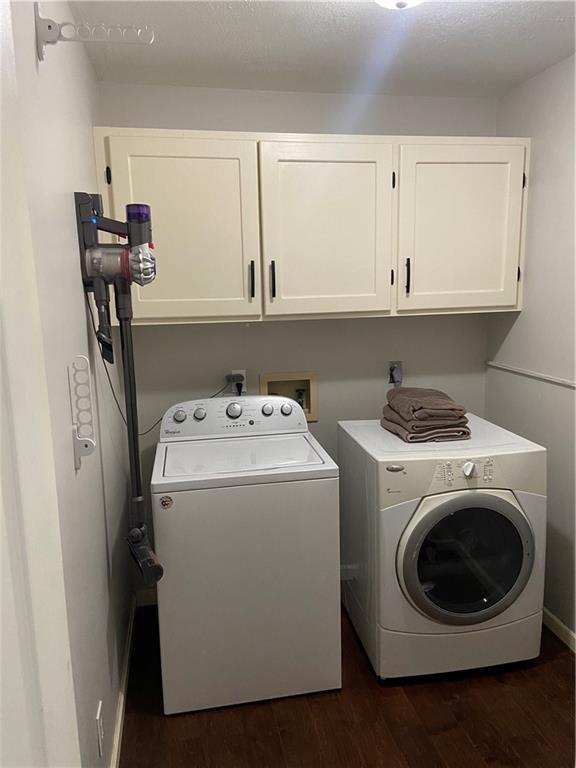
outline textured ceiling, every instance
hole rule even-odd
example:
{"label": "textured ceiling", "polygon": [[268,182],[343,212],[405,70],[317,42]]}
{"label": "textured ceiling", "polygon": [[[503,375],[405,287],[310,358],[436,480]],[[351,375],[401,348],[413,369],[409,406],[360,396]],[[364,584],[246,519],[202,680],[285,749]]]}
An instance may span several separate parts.
{"label": "textured ceiling", "polygon": [[141,2],[77,2],[72,5],[77,21],[152,25],[156,32],[156,42],[150,47],[97,44],[87,46],[98,78],[105,81],[246,89],[344,93],[396,93],[420,95],[496,95],[570,55],[574,50],[574,3],[532,0],[505,2],[442,2],[435,0],[405,11],[389,11],[371,2],[279,2],[271,0],[228,2]]}

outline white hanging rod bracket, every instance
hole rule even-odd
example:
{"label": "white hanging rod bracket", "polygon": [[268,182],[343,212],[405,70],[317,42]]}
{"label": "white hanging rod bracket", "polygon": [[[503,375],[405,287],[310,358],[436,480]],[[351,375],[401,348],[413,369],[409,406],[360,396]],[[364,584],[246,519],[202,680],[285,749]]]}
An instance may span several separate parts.
{"label": "white hanging rod bracket", "polygon": [[147,26],[130,26],[108,25],[101,23],[93,25],[82,22],[78,23],[68,22],[60,23],[48,18],[40,17],[39,4],[34,2],[35,16],[37,56],[40,61],[44,61],[45,45],[54,45],[59,42],[115,43],[122,44],[151,45],[154,41],[155,35],[154,30]]}

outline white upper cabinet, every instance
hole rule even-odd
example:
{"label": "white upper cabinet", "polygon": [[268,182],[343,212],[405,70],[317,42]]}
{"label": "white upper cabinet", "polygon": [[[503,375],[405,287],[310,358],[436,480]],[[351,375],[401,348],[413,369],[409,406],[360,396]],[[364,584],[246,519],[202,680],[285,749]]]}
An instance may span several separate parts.
{"label": "white upper cabinet", "polygon": [[151,205],[158,269],[156,281],[145,287],[133,286],[134,319],[161,320],[260,316],[261,308],[258,197],[257,141],[199,138],[111,135],[109,139],[109,154],[113,177],[112,197],[114,217],[124,220],[124,205],[133,202],[144,202]]}
{"label": "white upper cabinet", "polygon": [[485,309],[503,307],[513,308],[517,303],[519,262],[521,241],[525,147],[517,144],[497,144],[488,139],[486,144],[458,143],[455,138],[451,143],[406,144],[400,148],[398,265],[401,279],[398,283],[398,311],[431,310]]}
{"label": "white upper cabinet", "polygon": [[391,290],[390,279],[393,247],[392,180],[394,149],[391,143],[338,143],[327,140],[304,142],[261,141],[260,146],[260,165],[264,301],[265,313],[269,315],[364,312],[388,312],[391,307]]}
{"label": "white upper cabinet", "polygon": [[[528,171],[530,140],[511,138],[337,136],[96,128],[95,133],[101,190],[112,216],[124,220],[126,203],[150,203],[158,266],[157,280],[145,287],[132,286],[135,322],[139,323],[201,322],[321,316],[421,314],[508,311],[520,309],[526,198],[523,180]],[[106,164],[112,168],[111,186],[104,182]]]}

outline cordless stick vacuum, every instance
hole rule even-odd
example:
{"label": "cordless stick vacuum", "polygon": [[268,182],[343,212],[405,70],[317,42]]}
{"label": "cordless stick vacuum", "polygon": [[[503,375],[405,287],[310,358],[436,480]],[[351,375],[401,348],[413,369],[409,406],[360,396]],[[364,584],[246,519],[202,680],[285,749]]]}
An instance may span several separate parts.
{"label": "cordless stick vacuum", "polygon": [[[103,359],[112,365],[114,358],[110,320],[110,302],[109,287],[113,285],[116,311],[120,330],[130,471],[131,495],[129,509],[129,530],[127,539],[131,553],[142,574],[145,584],[151,587],[160,580],[164,571],[150,543],[145,522],[140,459],[136,387],[133,352],[131,286],[132,281],[143,287],[152,282],[156,275],[156,261],[153,252],[150,206],[141,204],[126,205],[126,223],[104,217],[101,196],[97,194],[75,193],[75,201],[83,283],[85,292],[93,294],[98,316],[96,335]],[[98,243],[99,230],[126,239],[126,244]]]}

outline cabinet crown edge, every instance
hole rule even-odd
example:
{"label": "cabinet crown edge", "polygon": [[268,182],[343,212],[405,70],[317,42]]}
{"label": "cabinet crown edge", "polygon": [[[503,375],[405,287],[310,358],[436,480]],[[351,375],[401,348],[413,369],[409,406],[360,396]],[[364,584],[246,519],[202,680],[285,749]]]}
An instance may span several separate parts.
{"label": "cabinet crown edge", "polygon": [[512,145],[529,147],[531,142],[530,137],[478,136],[446,135],[365,134],[361,133],[350,134],[303,132],[271,132],[189,129],[173,128],[151,128],[104,126],[94,126],[93,130],[96,138],[101,139],[111,136],[134,136],[209,139],[260,141],[314,142],[318,141],[333,142],[354,142],[404,144],[429,144],[458,143],[472,145],[480,143],[484,145]]}

